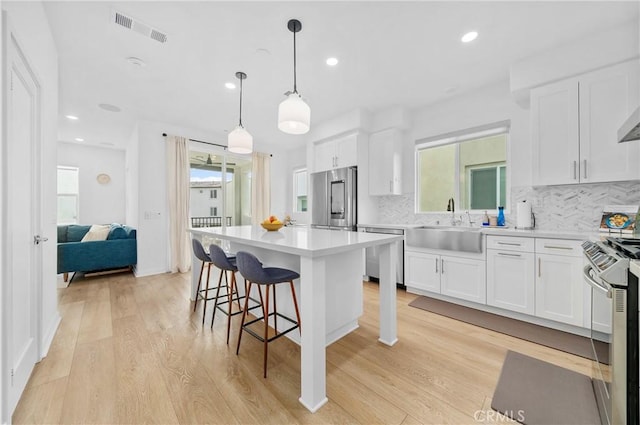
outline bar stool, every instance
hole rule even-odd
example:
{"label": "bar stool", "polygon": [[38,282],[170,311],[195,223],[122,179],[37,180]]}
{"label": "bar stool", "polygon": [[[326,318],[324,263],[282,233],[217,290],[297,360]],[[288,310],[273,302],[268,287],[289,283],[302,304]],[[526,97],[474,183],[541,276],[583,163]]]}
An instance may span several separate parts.
{"label": "bar stool", "polygon": [[[198,281],[198,284],[196,292],[196,298],[194,304],[194,312],[196,309],[198,300],[202,299],[204,302],[202,323],[204,324],[205,320],[207,301],[214,300],[217,302],[219,295],[219,290],[221,285],[223,274],[222,269],[219,276],[216,296],[212,297],[208,295],[209,290],[217,289],[214,287],[209,288],[210,270],[213,264],[209,254],[207,254],[199,240],[194,238],[192,241],[192,246],[194,254],[202,263]],[[205,265],[207,266],[206,284],[204,289],[201,289],[201,283]],[[222,295],[226,297],[227,293]],[[215,316],[215,309],[214,314]]]}
{"label": "bar stool", "polygon": [[[300,277],[299,273],[287,269],[272,267],[263,268],[261,263],[254,255],[240,250],[236,255],[236,261],[238,269],[248,283],[247,294],[249,294],[253,284],[257,284],[263,313],[262,317],[244,323],[248,312],[248,297],[245,299],[236,353],[238,356],[243,331],[247,332],[264,343],[264,378],[267,378],[267,363],[268,343],[298,328],[301,333],[301,325],[300,318],[293,280]],[[296,314],[297,321],[278,313],[276,307],[276,284],[289,282]],[[264,334],[261,336],[248,327],[259,320],[264,320]],[[278,316],[294,325],[282,332],[277,331],[277,320]],[[273,317],[275,335],[270,338],[268,337],[269,317]],[[269,314],[269,296],[270,288],[273,288],[273,299],[274,311]],[[266,293],[263,300],[261,286],[266,286]]]}
{"label": "bar stool", "polygon": [[[227,345],[229,342],[230,327],[231,321],[231,317],[243,312],[243,308],[241,304],[240,300],[248,296],[247,286],[245,283],[245,296],[240,296],[237,290],[236,272],[238,271],[236,264],[236,257],[228,257],[220,246],[213,244],[209,248],[209,257],[213,265],[221,270],[221,278],[224,273],[225,282],[227,289],[226,294],[220,295],[221,284],[218,285],[215,297],[214,310],[211,322],[211,328],[213,328],[216,310],[222,311],[227,317]],[[257,304],[248,309],[251,310],[260,307],[259,301],[251,298],[249,298]],[[237,301],[238,306],[238,310],[234,312],[232,310],[233,301]],[[220,302],[219,299],[226,296],[228,299]],[[230,282],[229,283],[228,272],[231,272]],[[222,308],[226,303],[227,309]]]}

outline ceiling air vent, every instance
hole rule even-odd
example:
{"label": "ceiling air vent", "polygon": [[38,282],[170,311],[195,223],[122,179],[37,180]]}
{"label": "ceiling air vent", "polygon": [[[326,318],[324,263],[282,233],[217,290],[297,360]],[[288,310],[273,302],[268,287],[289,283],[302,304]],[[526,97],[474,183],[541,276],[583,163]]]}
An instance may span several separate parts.
{"label": "ceiling air vent", "polygon": [[162,43],[167,42],[167,34],[142,22],[115,10],[112,15],[112,22],[123,27],[131,30]]}

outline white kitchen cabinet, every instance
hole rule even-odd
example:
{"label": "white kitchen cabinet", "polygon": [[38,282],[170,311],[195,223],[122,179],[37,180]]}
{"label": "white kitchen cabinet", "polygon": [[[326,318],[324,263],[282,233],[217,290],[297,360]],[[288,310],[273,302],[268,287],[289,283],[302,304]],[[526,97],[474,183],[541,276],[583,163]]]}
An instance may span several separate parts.
{"label": "white kitchen cabinet", "polygon": [[[533,251],[533,239],[487,236],[487,246],[500,246],[500,249],[487,249],[487,304],[493,306],[531,315],[535,314],[535,255]],[[528,248],[528,252],[524,251]]]}
{"label": "white kitchen cabinet", "polygon": [[406,251],[405,254],[405,286],[436,293],[440,293],[440,256],[434,254]]}
{"label": "white kitchen cabinet", "polygon": [[640,66],[637,60],[617,65],[531,90],[531,124],[533,152],[533,185],[549,185],[632,180],[640,178],[640,167],[636,166],[640,158],[640,145],[631,143],[617,144],[617,129],[640,103]]}
{"label": "white kitchen cabinet", "polygon": [[369,195],[373,196],[390,195],[401,195],[401,186],[402,132],[396,128],[391,128],[371,134],[369,138]]}
{"label": "white kitchen cabinet", "polygon": [[357,166],[357,134],[352,134],[346,136],[318,143],[314,145],[314,172],[318,172],[323,171],[351,166]]}
{"label": "white kitchen cabinet", "polygon": [[422,252],[405,251],[405,284],[409,292],[413,289],[435,293],[484,304],[486,300],[485,260],[481,260]]}
{"label": "white kitchen cabinet", "polygon": [[485,260],[479,260],[447,256],[442,255],[441,258],[440,268],[441,282],[441,294],[479,303],[486,304],[486,291]]}
{"label": "white kitchen cabinet", "polygon": [[[566,255],[568,251],[563,248],[558,248],[556,253],[538,253],[538,240],[536,240],[536,251],[535,316],[577,326],[584,326],[584,308],[585,298],[588,294],[584,294],[585,288],[582,277],[582,268],[583,260],[580,256]],[[553,250],[552,245],[547,245],[547,251]]]}

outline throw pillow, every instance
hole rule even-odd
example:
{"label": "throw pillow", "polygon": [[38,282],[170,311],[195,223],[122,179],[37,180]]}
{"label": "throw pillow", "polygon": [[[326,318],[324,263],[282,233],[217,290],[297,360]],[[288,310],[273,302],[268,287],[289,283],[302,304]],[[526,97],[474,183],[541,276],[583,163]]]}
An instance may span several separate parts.
{"label": "throw pillow", "polygon": [[108,240],[121,239],[126,239],[127,237],[127,233],[124,227],[120,224],[116,223],[112,223],[110,226],[110,230],[107,238]]}
{"label": "throw pillow", "polygon": [[90,229],[84,237],[82,238],[81,242],[94,241],[99,241],[106,240],[110,230],[110,225],[92,225]]}

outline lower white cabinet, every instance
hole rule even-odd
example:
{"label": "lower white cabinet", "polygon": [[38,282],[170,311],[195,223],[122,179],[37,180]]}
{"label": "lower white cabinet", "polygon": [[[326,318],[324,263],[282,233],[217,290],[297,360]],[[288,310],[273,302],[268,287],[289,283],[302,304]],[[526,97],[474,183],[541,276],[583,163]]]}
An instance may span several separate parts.
{"label": "lower white cabinet", "polygon": [[405,283],[407,287],[441,294],[484,304],[486,300],[485,262],[486,261],[420,252],[407,251],[405,255],[406,277]]}
{"label": "lower white cabinet", "polygon": [[440,256],[434,254],[406,251],[405,256],[405,286],[412,287],[418,289],[437,293],[441,293],[440,274]]}
{"label": "lower white cabinet", "polygon": [[535,256],[534,252],[521,252],[487,249],[487,304],[493,306],[534,316],[535,310],[535,280],[534,276]]}
{"label": "lower white cabinet", "polygon": [[450,296],[483,304],[486,304],[486,294],[485,261],[465,258],[446,256],[441,256],[441,293]]}
{"label": "lower white cabinet", "polygon": [[577,326],[584,326],[584,285],[582,277],[582,268],[583,260],[579,257],[548,254],[536,254],[535,315],[539,317]]}

